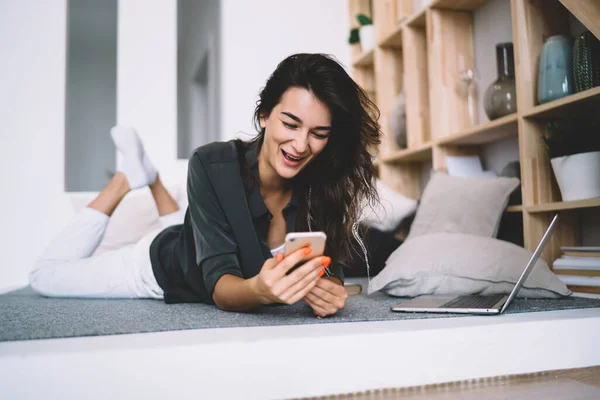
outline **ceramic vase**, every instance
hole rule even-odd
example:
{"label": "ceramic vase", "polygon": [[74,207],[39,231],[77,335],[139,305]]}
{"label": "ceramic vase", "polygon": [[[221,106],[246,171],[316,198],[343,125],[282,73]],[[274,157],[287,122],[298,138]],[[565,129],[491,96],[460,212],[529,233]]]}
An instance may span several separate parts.
{"label": "ceramic vase", "polygon": [[496,57],[498,78],[486,89],[484,100],[484,109],[489,119],[493,120],[509,114],[515,113],[517,109],[514,60],[513,43],[500,43],[496,45]]}
{"label": "ceramic vase", "polygon": [[561,194],[562,200],[565,201],[579,200],[591,198],[600,197],[600,150],[593,152],[582,153],[559,157],[551,158],[551,163]]}
{"label": "ceramic vase", "polygon": [[538,83],[538,90],[537,97],[540,104],[544,103],[573,94],[572,71],[572,42],[570,37],[566,35],[556,35],[550,37],[544,44],[540,58],[539,64]]}
{"label": "ceramic vase", "polygon": [[600,86],[600,41],[591,32],[586,31],[577,38],[573,46],[573,71],[574,91],[578,92]]}
{"label": "ceramic vase", "polygon": [[376,41],[375,26],[371,24],[372,25],[365,25],[360,27],[359,32],[360,42],[362,49],[363,53],[367,52],[375,47]]}

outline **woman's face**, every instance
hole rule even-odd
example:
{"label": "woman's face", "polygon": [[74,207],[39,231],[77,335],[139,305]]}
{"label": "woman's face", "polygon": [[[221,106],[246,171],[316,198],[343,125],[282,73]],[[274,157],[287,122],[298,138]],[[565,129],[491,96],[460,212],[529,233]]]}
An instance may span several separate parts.
{"label": "woman's face", "polygon": [[287,90],[283,95],[280,102],[276,105],[268,116],[260,118],[260,126],[265,129],[264,141],[261,150],[260,157],[263,161],[262,166],[270,169],[283,179],[292,179],[321,153],[327,144],[331,133],[331,114],[329,108],[309,91],[303,88],[294,87]]}

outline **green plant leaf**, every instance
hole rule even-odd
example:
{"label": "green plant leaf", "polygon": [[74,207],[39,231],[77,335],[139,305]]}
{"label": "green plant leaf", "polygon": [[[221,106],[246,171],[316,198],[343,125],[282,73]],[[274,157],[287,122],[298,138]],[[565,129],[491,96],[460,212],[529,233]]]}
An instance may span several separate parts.
{"label": "green plant leaf", "polygon": [[359,28],[354,28],[350,30],[349,42],[350,44],[354,44],[359,43],[360,39],[359,38]]}
{"label": "green plant leaf", "polygon": [[370,25],[372,24],[372,20],[370,18],[363,14],[358,14],[357,17],[358,23],[362,26]]}

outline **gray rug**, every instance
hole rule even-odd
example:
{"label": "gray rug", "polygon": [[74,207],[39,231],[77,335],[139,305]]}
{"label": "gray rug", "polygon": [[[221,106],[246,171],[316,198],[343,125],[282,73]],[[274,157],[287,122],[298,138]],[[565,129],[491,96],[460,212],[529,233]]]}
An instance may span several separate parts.
{"label": "gray rug", "polygon": [[[220,312],[216,307],[202,304],[182,304],[168,305],[156,300],[65,299],[45,298],[36,294],[29,287],[0,296],[0,341],[9,341],[121,334],[207,328],[315,324],[350,322],[400,320],[456,317],[460,315],[396,313],[390,311],[390,306],[399,300],[380,294],[350,296],[344,309],[335,316],[322,319],[315,318],[308,307],[301,302],[291,306],[264,307],[251,313]],[[517,299],[508,308],[507,313],[517,313],[600,307],[600,299],[567,298],[563,299]]]}

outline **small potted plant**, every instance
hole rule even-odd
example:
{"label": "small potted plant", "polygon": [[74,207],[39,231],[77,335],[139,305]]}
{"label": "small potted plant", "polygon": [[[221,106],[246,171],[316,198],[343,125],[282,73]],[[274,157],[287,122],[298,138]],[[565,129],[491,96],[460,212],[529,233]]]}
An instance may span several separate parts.
{"label": "small potted plant", "polygon": [[563,201],[569,201],[600,197],[600,118],[596,116],[587,116],[583,118],[567,118],[548,122],[542,137],[545,143],[556,179],[559,186]]}
{"label": "small potted plant", "polygon": [[375,47],[376,41],[375,28],[371,19],[363,14],[358,14],[357,19],[360,26],[359,32],[359,36],[362,49],[363,52],[367,52]]}

